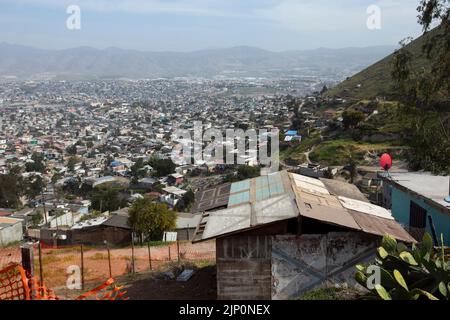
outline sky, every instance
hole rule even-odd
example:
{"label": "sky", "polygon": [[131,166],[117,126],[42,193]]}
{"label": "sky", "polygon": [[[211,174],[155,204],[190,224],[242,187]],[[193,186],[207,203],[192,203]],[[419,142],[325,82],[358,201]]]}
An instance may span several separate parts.
{"label": "sky", "polygon": [[[251,46],[273,51],[300,50],[321,48],[365,47],[379,45],[396,45],[401,40],[410,36],[415,37],[419,35],[421,30],[417,22],[417,7],[420,0],[219,0],[0,0],[0,42],[25,45],[48,49],[59,49],[86,46],[98,48],[116,47],[120,48],[150,51],[188,51],[239,46]],[[67,28],[66,22],[70,15],[66,12],[69,5],[77,5],[80,9],[80,29],[71,30]],[[374,17],[373,5],[379,8],[379,29],[367,28],[367,20]]]}

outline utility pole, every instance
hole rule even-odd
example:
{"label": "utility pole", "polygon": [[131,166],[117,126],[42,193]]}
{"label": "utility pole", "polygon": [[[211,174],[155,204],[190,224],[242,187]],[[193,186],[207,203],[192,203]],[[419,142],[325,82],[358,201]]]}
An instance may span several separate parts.
{"label": "utility pole", "polygon": [[41,194],[44,213],[45,223],[47,226],[48,222],[47,215],[46,211],[45,200],[43,189],[42,187],[41,192]]}

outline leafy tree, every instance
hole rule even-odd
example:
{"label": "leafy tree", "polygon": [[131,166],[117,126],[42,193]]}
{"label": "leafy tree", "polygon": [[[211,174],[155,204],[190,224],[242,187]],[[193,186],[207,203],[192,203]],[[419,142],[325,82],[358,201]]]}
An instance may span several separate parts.
{"label": "leafy tree", "polygon": [[183,195],[182,200],[177,203],[176,208],[177,210],[182,211],[190,208],[193,203],[194,203],[195,199],[195,195],[193,191],[191,190],[189,190]]}
{"label": "leafy tree", "polygon": [[[412,62],[414,56],[407,47],[407,39],[401,42],[402,48],[395,52],[392,75],[397,84],[400,95],[399,99],[403,106],[403,114],[407,114],[410,121],[408,132],[408,141],[411,147],[408,157],[410,167],[415,170],[423,169],[432,171],[436,173],[450,173],[450,118],[450,105],[449,101],[450,81],[450,8],[448,0],[422,0],[418,8],[419,16],[419,23],[426,35],[423,50],[424,59],[428,61],[431,66],[430,68],[414,68]],[[432,26],[438,24],[436,30],[430,31]]]}
{"label": "leafy tree", "polygon": [[22,173],[22,168],[20,166],[16,165],[12,167],[11,167],[9,171],[11,175],[18,176]]}
{"label": "leafy tree", "polygon": [[245,131],[249,128],[249,124],[247,123],[239,122],[235,122],[234,127],[240,129],[244,130]]}
{"label": "leafy tree", "polygon": [[357,163],[354,158],[353,155],[350,155],[348,161],[348,167],[350,175],[350,183],[354,183],[358,173],[357,172]]}
{"label": "leafy tree", "polygon": [[11,174],[6,175],[0,175],[0,207],[11,208],[17,208],[20,203],[18,185],[18,176]]}
{"label": "leafy tree", "polygon": [[121,207],[125,207],[127,204],[125,200],[121,198],[119,193],[117,189],[109,188],[104,189],[94,189],[91,196],[92,208],[96,210],[105,211],[115,211]]}
{"label": "leafy tree", "polygon": [[34,199],[43,192],[43,191],[45,187],[45,183],[41,176],[33,176],[28,179],[25,183],[26,188],[25,191],[25,195],[30,199]]}
{"label": "leafy tree", "polygon": [[163,193],[163,191],[164,185],[160,182],[158,181],[154,183],[151,188],[152,190],[153,191],[161,193]]}
{"label": "leafy tree", "polygon": [[44,158],[42,154],[36,152],[32,154],[31,159],[32,160],[31,162],[27,162],[25,166],[27,172],[37,172],[44,173],[46,168],[45,164],[44,163]]}
{"label": "leafy tree", "polygon": [[77,145],[75,144],[73,145],[72,145],[66,148],[66,150],[67,154],[72,155],[76,155],[77,153]]}
{"label": "leafy tree", "polygon": [[79,163],[80,161],[78,157],[74,156],[73,156],[71,157],[70,157],[67,163],[68,170],[71,172],[75,172],[75,165]]}
{"label": "leafy tree", "polygon": [[43,215],[41,211],[38,211],[36,214],[32,215],[32,220],[31,218],[32,224],[33,226],[37,226],[41,223],[43,219]]}
{"label": "leafy tree", "polygon": [[343,120],[343,124],[346,129],[351,128],[355,128],[359,123],[365,119],[365,114],[362,112],[358,110],[347,110],[342,113]]}
{"label": "leafy tree", "polygon": [[130,169],[131,171],[131,175],[136,179],[137,179],[143,175],[141,170],[144,166],[144,162],[142,158],[139,158],[133,165]]}
{"label": "leafy tree", "polygon": [[156,173],[157,176],[160,177],[168,175],[175,172],[176,165],[175,165],[171,159],[152,158],[149,163],[152,167]]}
{"label": "leafy tree", "polygon": [[226,174],[223,178],[223,182],[234,182],[252,178],[260,176],[260,167],[254,167],[246,165],[240,165],[236,173],[230,173]]}
{"label": "leafy tree", "polygon": [[243,180],[252,178],[260,176],[260,167],[244,165],[242,165],[238,167],[237,177],[239,180]]}
{"label": "leafy tree", "polygon": [[51,179],[51,181],[54,185],[58,180],[62,179],[63,176],[62,175],[60,172],[55,172],[57,173],[54,173]]}
{"label": "leafy tree", "polygon": [[145,197],[134,202],[129,211],[129,217],[128,224],[136,233],[142,234],[147,238],[153,240],[161,240],[164,232],[174,230],[176,226],[176,221],[177,217],[175,212],[169,209],[166,204],[153,203],[151,199],[147,197]]}

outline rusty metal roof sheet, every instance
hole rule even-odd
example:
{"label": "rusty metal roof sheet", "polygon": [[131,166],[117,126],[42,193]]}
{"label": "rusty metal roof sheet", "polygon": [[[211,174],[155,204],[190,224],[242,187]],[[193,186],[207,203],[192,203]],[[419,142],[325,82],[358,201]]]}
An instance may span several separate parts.
{"label": "rusty metal roof sheet", "polygon": [[399,240],[411,243],[415,243],[416,241],[407,231],[403,229],[399,223],[394,220],[371,215],[356,211],[348,210],[363,231],[368,233],[377,235],[382,236],[388,234]]}
{"label": "rusty metal roof sheet", "polygon": [[369,202],[369,201],[359,189],[353,184],[352,184],[334,179],[330,179],[320,178],[323,183],[329,192],[337,196],[341,196],[362,201]]}
{"label": "rusty metal roof sheet", "polygon": [[361,230],[361,229],[346,209],[341,204],[335,196],[323,194],[321,195],[310,193],[297,187],[295,191],[298,208],[301,216],[337,225],[346,227],[357,230]]}

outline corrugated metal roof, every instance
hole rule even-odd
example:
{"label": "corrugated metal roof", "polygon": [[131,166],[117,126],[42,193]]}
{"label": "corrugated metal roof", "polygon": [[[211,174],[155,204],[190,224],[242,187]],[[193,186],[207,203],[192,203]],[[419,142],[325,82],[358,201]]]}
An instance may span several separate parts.
{"label": "corrugated metal roof", "polygon": [[361,230],[360,228],[348,211],[344,208],[335,196],[323,194],[319,195],[310,193],[298,187],[295,191],[296,195],[296,199],[300,215],[306,217],[317,220],[357,230]]}
{"label": "corrugated metal roof", "polygon": [[376,216],[387,219],[394,220],[394,219],[389,211],[384,208],[374,205],[370,203],[364,202],[357,200],[339,196],[338,198],[342,205],[347,209],[359,212],[362,212],[371,215]]}
{"label": "corrugated metal roof", "polygon": [[245,180],[243,181],[232,183],[230,191],[230,193],[234,193],[239,192],[250,189],[250,180]]}
{"label": "corrugated metal roof", "polygon": [[325,186],[330,193],[337,196],[341,196],[366,202],[370,202],[359,189],[353,184],[352,184],[334,179],[330,179],[320,178],[320,180]]}
{"label": "corrugated metal roof", "polygon": [[382,218],[380,217],[367,214],[351,210],[348,210],[363,231],[368,233],[377,235],[382,236],[389,234],[399,240],[408,242],[415,243],[416,241],[407,231],[403,229],[399,223],[394,220]]}
{"label": "corrugated metal roof", "polygon": [[196,228],[198,223],[201,219],[201,214],[180,213],[177,213],[177,218],[176,225],[177,229],[192,228]]}
{"label": "corrugated metal roof", "polygon": [[289,195],[285,194],[270,198],[260,201],[258,201],[253,204],[253,208],[254,220],[252,220],[252,226],[270,223],[275,221],[279,221],[297,217],[298,215],[298,210],[295,203]]}
{"label": "corrugated metal roof", "polygon": [[[282,171],[277,173],[231,184],[229,201],[227,209],[204,213],[197,228],[193,241],[201,241],[245,230],[275,222],[294,218],[302,216],[327,223],[341,226],[351,229],[382,236],[388,233],[400,240],[414,242],[413,238],[395,221],[387,210],[358,199],[352,199],[341,196],[334,190],[330,193],[325,182],[312,178]],[[349,194],[347,189],[343,194]],[[332,187],[337,188],[336,183]]]}
{"label": "corrugated metal roof", "polygon": [[251,204],[245,204],[240,206],[222,210],[217,211],[209,213],[209,217],[207,218],[207,222],[201,237],[202,240],[209,239],[221,235],[234,232],[239,230],[246,229],[250,228],[251,212]]}
{"label": "corrugated metal roof", "polygon": [[195,213],[196,212],[208,211],[209,210],[221,207],[226,206],[228,203],[230,192],[231,183],[227,183],[222,185],[214,187],[201,190],[196,193],[196,201],[191,212]]}
{"label": "corrugated metal roof", "polygon": [[131,229],[131,228],[128,224],[128,216],[122,215],[112,215],[112,216],[102,223],[102,225],[107,226],[125,229]]}
{"label": "corrugated metal roof", "polygon": [[311,193],[321,194],[325,194],[329,195],[330,194],[328,190],[326,188],[323,182],[320,181],[320,180],[308,177],[297,174],[291,174],[291,176],[294,181],[296,187],[300,187],[302,189]]}

